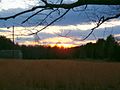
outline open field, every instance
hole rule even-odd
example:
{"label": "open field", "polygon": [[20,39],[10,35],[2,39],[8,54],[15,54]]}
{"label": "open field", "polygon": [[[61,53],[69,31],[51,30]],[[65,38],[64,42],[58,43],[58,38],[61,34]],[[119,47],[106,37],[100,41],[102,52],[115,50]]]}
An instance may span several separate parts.
{"label": "open field", "polygon": [[104,62],[91,62],[85,61],[87,62],[82,61],[64,60],[34,60],[36,61],[30,60],[0,60],[0,90],[120,90],[120,63]]}

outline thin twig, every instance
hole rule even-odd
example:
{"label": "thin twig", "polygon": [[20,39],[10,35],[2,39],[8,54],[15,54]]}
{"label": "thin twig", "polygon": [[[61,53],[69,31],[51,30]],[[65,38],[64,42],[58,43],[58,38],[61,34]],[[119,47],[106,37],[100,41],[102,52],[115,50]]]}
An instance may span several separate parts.
{"label": "thin twig", "polygon": [[42,9],[37,12],[33,14],[24,20],[21,24],[23,24],[36,15],[41,12],[45,10],[46,9]]}
{"label": "thin twig", "polygon": [[28,35],[34,35],[32,34],[38,33],[43,30],[47,28],[48,27],[61,18],[65,15],[67,14],[67,13],[70,9],[67,10],[67,11],[57,18],[50,23],[49,24],[38,31],[34,33]]}

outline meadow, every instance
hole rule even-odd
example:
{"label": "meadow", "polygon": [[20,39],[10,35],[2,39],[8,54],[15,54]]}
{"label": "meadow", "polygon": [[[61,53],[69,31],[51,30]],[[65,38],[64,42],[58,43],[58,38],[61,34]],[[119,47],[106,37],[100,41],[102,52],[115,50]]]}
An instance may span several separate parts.
{"label": "meadow", "polygon": [[120,90],[120,63],[114,62],[103,62],[87,61],[67,60],[0,60],[0,90]]}

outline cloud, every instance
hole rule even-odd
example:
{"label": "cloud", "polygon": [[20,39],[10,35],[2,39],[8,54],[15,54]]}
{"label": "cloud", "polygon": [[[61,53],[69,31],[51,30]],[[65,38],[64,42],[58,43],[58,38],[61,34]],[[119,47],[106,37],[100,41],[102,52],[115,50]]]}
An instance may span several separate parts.
{"label": "cloud", "polygon": [[[92,27],[93,29],[94,25],[95,24],[88,24],[87,23],[83,24],[72,25],[60,26],[59,25],[51,26],[49,27],[37,34],[40,38],[41,40],[43,39],[52,38],[58,36],[63,36],[67,35],[68,37],[79,38],[77,39],[84,38],[90,33]],[[105,37],[111,34],[119,34],[120,32],[119,28],[120,28],[119,24],[120,22],[119,20],[114,20],[116,21],[107,22],[95,30],[88,39],[90,40],[90,39],[94,40],[92,39],[97,39],[103,37]],[[15,35],[17,35],[17,37],[22,37],[23,35],[27,35],[31,33],[36,32],[36,31],[41,29],[42,28],[44,27],[42,26],[38,26],[37,28],[31,27],[17,27],[13,28],[15,29]],[[8,33],[9,35],[10,37],[13,29],[12,28],[11,26],[8,31],[8,32],[6,31],[6,33],[1,32],[0,34],[2,35],[6,35],[8,38]],[[26,36],[27,38],[30,37],[32,37],[29,39],[33,40],[34,40],[35,35],[31,36]],[[7,29],[5,28],[1,28],[1,30],[5,30]],[[28,39],[24,39],[27,40],[28,40]],[[24,36],[23,38],[25,38]]]}
{"label": "cloud", "polygon": [[8,30],[4,30],[0,29],[0,33],[3,32],[1,33],[6,32],[12,32]]}
{"label": "cloud", "polygon": [[[111,7],[103,5],[102,6],[94,5],[88,5],[86,10],[84,10],[84,6],[79,7],[74,9],[75,10],[69,10],[71,11],[67,13],[62,19],[55,23],[53,24],[56,25],[63,25],[61,26],[68,25],[73,25],[87,23],[97,20],[102,16],[105,15],[103,16],[108,16],[112,15],[116,13],[118,13],[115,9],[111,9]],[[1,24],[2,22],[6,24],[7,25],[12,25],[13,22],[15,26],[20,26],[20,24],[24,19],[25,21],[25,18],[29,16],[33,13],[35,12],[32,12],[27,14],[21,15],[22,16],[15,18],[13,21],[13,19],[9,21],[9,20],[5,22],[3,21],[1,22],[0,20]],[[19,8],[9,8],[8,10],[4,10],[0,11],[0,17],[6,16],[13,15],[19,12],[26,10],[26,7],[25,9],[23,8],[17,7]],[[37,24],[37,23],[41,21],[41,19],[45,16],[41,14],[38,15],[34,17],[30,19],[32,20],[29,20],[29,23],[24,24],[23,26],[33,26]],[[48,24],[49,23],[52,21],[50,20],[57,18],[58,15],[55,13],[54,12],[52,19],[49,19],[51,18],[47,19]],[[47,11],[43,13],[48,13],[48,11]],[[63,13],[63,10],[62,11]]]}
{"label": "cloud", "polygon": [[39,40],[39,42],[31,41],[25,41],[19,44],[35,45],[36,44],[44,45],[57,46],[55,45],[59,46],[70,47],[79,46],[90,42],[94,43],[97,41],[93,40],[89,40],[81,41],[76,41],[70,38],[62,37],[51,37],[53,38],[42,39],[44,40]]}
{"label": "cloud", "polygon": [[[72,9],[65,17],[58,21],[59,22],[54,23],[54,25],[50,26],[44,30],[39,33],[38,36],[39,36],[41,41],[45,41],[52,44],[54,39],[52,39],[58,37],[58,34],[65,36],[68,32],[68,34],[67,36],[80,39],[86,37],[94,26],[95,26],[95,21],[93,20],[98,20],[100,17],[104,15],[106,18],[109,14],[111,16],[116,13],[118,13],[114,10],[110,8],[112,7],[106,6],[96,6],[88,5],[87,9],[85,11],[81,11],[84,9],[84,6],[82,7],[75,8],[73,12]],[[21,23],[27,17],[31,15],[32,13],[32,12],[27,14],[21,15],[21,16],[14,19],[11,19],[6,21],[0,20],[0,27],[15,26],[15,33],[18,34],[27,34],[31,33],[30,31],[31,29],[33,33],[34,32],[37,30],[39,30],[44,27],[42,25],[35,28],[33,27],[44,17],[39,15],[38,15],[30,20],[28,21],[30,22],[23,25],[25,27],[21,27]],[[118,19],[115,20],[112,20],[103,24],[99,28],[95,30],[93,34],[92,33],[88,39],[89,40],[94,40],[96,39],[105,37],[109,35],[110,34],[119,34],[120,32],[119,27],[120,29],[119,22],[120,24],[120,20]],[[0,17],[5,16],[13,15],[17,13],[26,10],[23,8],[11,8],[13,9],[4,10],[0,11]],[[35,41],[34,37],[36,36],[32,35],[34,36],[25,36],[27,37],[19,36],[20,35],[16,36],[16,42],[30,42]],[[6,29],[7,28],[2,28],[0,33],[2,36],[4,31],[5,32],[7,33],[6,36],[9,34],[11,36],[12,29],[11,27],[10,32],[5,31]],[[52,19],[47,19],[48,22],[51,22]],[[53,15],[53,18],[57,17],[55,16],[57,15]],[[50,39],[51,37],[52,41],[50,43]],[[80,11],[78,12],[74,12],[78,10]],[[78,46],[80,43],[78,43],[79,41],[77,42]],[[73,41],[73,45],[74,44],[77,44],[75,43]],[[72,42],[68,42],[71,43],[72,43]]]}
{"label": "cloud", "polygon": [[37,4],[37,0],[2,0],[0,3],[0,8],[1,6],[0,11],[5,10],[14,9],[18,8],[25,9],[29,7],[30,6],[35,6]]}

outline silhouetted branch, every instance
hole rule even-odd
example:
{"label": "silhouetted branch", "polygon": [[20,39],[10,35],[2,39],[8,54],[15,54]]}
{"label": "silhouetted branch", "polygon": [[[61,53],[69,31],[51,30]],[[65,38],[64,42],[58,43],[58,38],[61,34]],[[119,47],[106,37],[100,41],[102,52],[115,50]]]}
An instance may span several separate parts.
{"label": "silhouetted branch", "polygon": [[29,12],[32,12],[38,9],[44,9],[42,8],[46,9],[44,8],[48,9],[59,8],[67,9],[71,9],[79,6],[91,4],[94,5],[92,4],[99,5],[120,5],[120,0],[115,0],[117,1],[111,0],[79,0],[75,2],[67,4],[61,3],[64,1],[62,0],[61,0],[60,4],[48,3],[47,0],[40,0],[46,5],[42,5],[36,6],[31,9],[26,10],[21,12],[14,15],[13,15],[6,17],[1,17],[0,20],[7,20],[12,18],[16,18],[16,17]]}
{"label": "silhouetted branch", "polygon": [[65,15],[67,14],[67,12],[71,9],[67,9],[69,10],[65,10],[67,11],[65,12],[60,16],[51,22],[47,25],[41,29],[34,33],[28,35],[32,35],[38,33],[43,30],[50,26],[51,25],[55,22],[60,19]]}
{"label": "silhouetted branch", "polygon": [[[59,17],[58,17],[49,23],[41,29],[34,33],[28,34],[31,35],[36,34],[45,29],[49,26],[53,24],[55,22],[60,19],[71,9],[75,10],[73,9],[76,7],[77,7],[85,5],[85,8],[82,10],[85,10],[86,9],[88,4],[91,5],[120,5],[120,0],[78,0],[74,2],[68,3],[63,3],[64,0],[60,0],[60,1],[58,0],[58,4],[56,1],[56,3],[52,2],[48,2],[47,0],[39,0],[44,3],[42,4],[37,5],[39,6],[34,6],[33,8],[17,13],[17,14],[5,17],[0,17],[0,20],[7,20],[13,18],[13,19],[21,15],[31,12],[33,12],[33,14],[32,15],[27,17],[22,23],[22,24],[26,22],[33,17],[37,15],[41,12],[45,11],[46,10],[53,10],[51,11],[47,14],[46,15],[42,20],[43,21],[40,21],[36,27],[46,21],[46,20],[53,12],[58,11]],[[93,32],[93,31],[106,21],[116,18],[120,17],[120,13],[118,14],[117,14],[114,16],[109,17],[105,18],[104,16],[99,19],[99,21],[98,21],[96,26],[92,28],[90,33],[84,38],[82,39],[84,40],[88,38]],[[61,12],[58,10],[60,9],[64,9],[67,11],[65,12],[61,15],[60,16]],[[33,11],[37,10],[39,11],[35,12]],[[66,35],[67,36],[69,33]]]}
{"label": "silhouetted branch", "polygon": [[113,19],[120,17],[120,13],[118,14],[117,14],[114,16],[109,17],[105,18],[104,16],[100,18],[96,26],[92,28],[90,33],[83,39],[81,40],[84,40],[88,38],[93,32],[94,30],[100,26],[102,26],[100,25],[107,21]]}
{"label": "silhouetted branch", "polygon": [[46,6],[38,6],[34,7],[31,9],[23,11],[14,15],[13,15],[6,17],[1,17],[0,20],[7,20],[13,18],[13,19],[16,18],[16,17],[26,13],[35,11],[37,9],[42,8],[46,8]]}
{"label": "silhouetted branch", "polygon": [[22,24],[26,22],[33,17],[39,13],[47,9],[42,9],[37,12],[33,14],[24,20],[21,24]]}
{"label": "silhouetted branch", "polygon": [[50,12],[51,13],[46,14],[45,18],[38,24],[32,29],[34,29],[38,26],[42,24],[52,13],[58,10],[59,9],[56,9]]}

